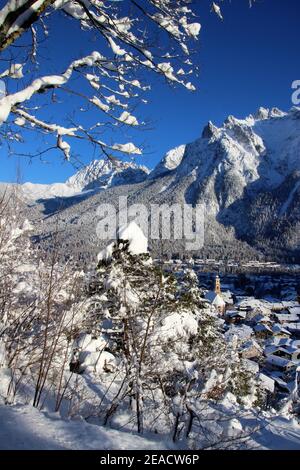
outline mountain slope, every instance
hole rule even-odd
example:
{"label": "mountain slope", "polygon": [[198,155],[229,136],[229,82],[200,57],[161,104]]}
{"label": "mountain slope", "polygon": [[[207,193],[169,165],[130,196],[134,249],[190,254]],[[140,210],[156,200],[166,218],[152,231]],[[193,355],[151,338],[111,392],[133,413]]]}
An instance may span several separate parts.
{"label": "mountain slope", "polygon": [[[177,166],[170,167],[167,157],[154,169],[155,179],[169,181],[159,199],[182,199],[193,205],[200,203],[205,204],[207,223],[207,235],[209,239],[209,226],[213,225],[213,233],[218,234],[225,227],[233,229],[237,238],[247,241],[257,247],[263,244],[294,251],[299,249],[300,203],[300,108],[294,108],[288,113],[284,113],[276,108],[269,110],[260,108],[256,115],[240,120],[230,116],[219,129],[209,122],[200,138],[184,147],[184,151]],[[178,148],[173,151],[178,154]]]}
{"label": "mountain slope", "polygon": [[[128,196],[128,205],[143,204],[149,209],[151,204],[161,204],[187,203],[194,206],[199,203],[205,205],[205,252],[206,256],[255,257],[262,253],[270,258],[284,261],[300,259],[300,108],[294,107],[287,114],[275,108],[271,110],[260,108],[257,113],[242,120],[229,116],[220,128],[209,122],[204,129],[201,137],[189,144],[170,150],[162,160],[148,176],[148,170],[132,163],[113,163],[105,161],[95,161],[72,177],[63,186],[66,196],[59,199],[51,197],[52,190],[57,189],[54,184],[44,192],[44,196],[30,207],[30,217],[36,221],[36,240],[47,245],[57,224],[57,214],[59,214],[62,245],[66,253],[79,252],[82,259],[91,256],[107,242],[97,239],[96,228],[98,219],[97,212],[98,204],[115,204],[117,209],[119,196]],[[184,241],[150,241],[150,247],[156,252],[183,253],[185,249]],[[40,224],[46,218],[47,224]]]}

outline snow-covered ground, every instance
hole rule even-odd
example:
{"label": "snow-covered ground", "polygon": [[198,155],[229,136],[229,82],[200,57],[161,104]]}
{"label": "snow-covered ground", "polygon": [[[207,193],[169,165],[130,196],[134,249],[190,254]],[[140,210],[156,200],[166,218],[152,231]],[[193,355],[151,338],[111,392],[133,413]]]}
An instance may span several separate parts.
{"label": "snow-covered ground", "polygon": [[161,436],[156,441],[152,438],[144,438],[128,432],[123,432],[100,426],[90,424],[83,420],[63,420],[58,413],[41,412],[29,405],[19,405],[11,406],[0,404],[0,450],[61,450],[65,449],[80,450],[121,450],[156,449],[161,450],[171,448],[171,441],[169,444],[161,440]]}
{"label": "snow-covered ground", "polygon": [[[156,439],[152,437],[141,437],[134,433],[124,432],[88,423],[82,419],[65,420],[61,418],[59,414],[38,410],[28,405],[17,405],[11,406],[0,404],[0,450],[61,450],[65,449],[80,450],[162,450],[175,449],[174,445],[171,440],[162,440],[161,436]],[[281,417],[269,420],[262,421],[260,430],[253,435],[246,446],[255,449],[284,450],[300,450],[300,426],[296,421]]]}
{"label": "snow-covered ground", "polygon": [[291,420],[283,417],[278,417],[272,421],[264,428],[255,435],[254,439],[257,443],[260,449],[279,450],[300,450],[300,428],[299,424],[295,420]]}

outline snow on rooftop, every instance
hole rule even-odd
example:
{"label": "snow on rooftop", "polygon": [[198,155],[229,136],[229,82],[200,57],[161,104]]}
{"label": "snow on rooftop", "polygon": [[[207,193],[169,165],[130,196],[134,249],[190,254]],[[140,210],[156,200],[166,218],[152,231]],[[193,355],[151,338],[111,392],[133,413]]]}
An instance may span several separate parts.
{"label": "snow on rooftop", "polygon": [[272,354],[267,357],[266,362],[269,364],[284,368],[296,366],[296,364],[292,361],[288,359],[278,356]]}
{"label": "snow on rooftop", "polygon": [[298,322],[299,320],[299,319],[298,315],[293,314],[289,314],[285,313],[287,314],[275,314],[276,318],[280,321],[287,322]]}
{"label": "snow on rooftop", "polygon": [[254,329],[257,332],[268,332],[272,333],[272,329],[267,325],[263,324],[259,324],[255,326]]}
{"label": "snow on rooftop", "polygon": [[247,315],[247,312],[243,311],[233,310],[227,310],[226,315],[226,316],[231,318],[238,317],[243,318],[245,319]]}
{"label": "snow on rooftop", "polygon": [[255,316],[253,320],[257,323],[274,323],[274,321],[267,315],[260,314],[256,316]]}
{"label": "snow on rooftop", "polygon": [[253,334],[253,329],[247,325],[242,325],[236,326],[232,325],[228,329],[225,334],[225,337],[227,341],[232,341],[235,336],[240,341],[246,341],[250,339]]}
{"label": "snow on rooftop", "polygon": [[262,386],[265,390],[267,390],[272,393],[274,392],[275,384],[273,379],[265,374],[261,373],[259,375],[259,379]]}
{"label": "snow on rooftop", "polygon": [[206,293],[205,298],[207,300],[213,305],[217,307],[223,307],[226,305],[225,302],[221,296],[213,291],[210,291]]}
{"label": "snow on rooftop", "polygon": [[272,327],[272,329],[274,334],[279,333],[290,335],[290,332],[280,325],[277,324]]}
{"label": "snow on rooftop", "polygon": [[272,338],[268,344],[268,348],[270,346],[290,345],[295,343],[289,338],[283,338],[275,336],[276,337]]}
{"label": "snow on rooftop", "polygon": [[297,306],[293,307],[289,307],[289,310],[290,314],[295,315],[296,315],[300,316],[300,306]]}
{"label": "snow on rooftop", "polygon": [[283,326],[284,328],[289,329],[287,330],[294,332],[292,331],[300,332],[300,322],[296,323],[284,323]]}

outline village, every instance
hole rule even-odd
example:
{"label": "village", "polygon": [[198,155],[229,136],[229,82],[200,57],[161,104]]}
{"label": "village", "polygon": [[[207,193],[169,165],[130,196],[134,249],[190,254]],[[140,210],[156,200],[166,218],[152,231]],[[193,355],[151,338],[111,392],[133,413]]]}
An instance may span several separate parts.
{"label": "village", "polygon": [[268,402],[272,405],[285,398],[295,390],[295,385],[300,382],[300,307],[299,278],[298,273],[288,273],[285,269],[282,273],[266,272],[260,273],[254,272],[234,274],[222,274],[218,271],[205,272],[201,268],[201,264],[191,260],[190,264],[173,261],[177,272],[182,272],[186,269],[193,269],[198,277],[199,285],[203,290],[205,306],[211,311],[213,315],[217,315],[222,326],[226,340],[232,344],[236,344],[246,369],[258,376],[262,388],[267,392],[269,398]]}
{"label": "village", "polygon": [[252,296],[238,295],[229,290],[222,291],[220,277],[216,274],[214,290],[210,290],[205,293],[205,300],[224,322],[224,330],[227,341],[236,342],[241,356],[247,369],[258,375],[262,386],[268,393],[271,401],[282,398],[293,391],[300,378],[298,374],[300,370],[300,299],[295,292],[294,300],[283,300],[273,299],[269,297],[258,299]]}

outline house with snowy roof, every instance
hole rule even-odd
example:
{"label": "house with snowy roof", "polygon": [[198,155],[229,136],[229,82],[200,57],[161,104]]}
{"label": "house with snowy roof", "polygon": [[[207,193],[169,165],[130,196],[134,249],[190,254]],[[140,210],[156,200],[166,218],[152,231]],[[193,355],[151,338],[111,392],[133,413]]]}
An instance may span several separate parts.
{"label": "house with snowy roof", "polygon": [[276,313],[272,315],[276,321],[282,324],[285,323],[294,323],[299,321],[300,320],[297,314],[282,313]]}
{"label": "house with snowy roof", "polygon": [[246,320],[247,316],[247,312],[235,310],[227,310],[226,313],[226,323],[231,324],[239,324]]}
{"label": "house with snowy roof", "polygon": [[276,389],[281,392],[287,393],[291,393],[292,390],[294,386],[294,380],[292,383],[284,378],[284,374],[283,373],[279,371],[274,370],[269,372],[269,378],[273,380],[275,385],[275,389]]}
{"label": "house with snowy roof", "polygon": [[300,321],[300,306],[291,306],[293,307],[288,307],[288,310],[290,314],[297,315],[299,318]]}
{"label": "house with snowy roof", "polygon": [[258,324],[263,324],[271,326],[274,322],[274,320],[272,320],[270,316],[261,314],[259,314],[252,318],[252,321]]}
{"label": "house with snowy roof", "polygon": [[278,345],[280,346],[273,346],[266,347],[264,352],[266,356],[273,355],[285,358],[291,361],[298,362],[300,366],[300,349],[294,347],[289,345],[283,346]]}
{"label": "house with snowy roof", "polygon": [[[240,310],[246,311],[251,313],[252,318],[257,315],[265,315],[267,316],[271,314],[271,304],[270,304],[266,301],[259,299],[254,298],[256,297],[248,297],[240,300],[237,307]],[[248,317],[250,317],[249,314],[248,312]]]}
{"label": "house with snowy roof", "polygon": [[255,336],[258,338],[263,339],[267,339],[273,336],[273,332],[271,327],[267,325],[263,324],[256,324],[254,328]]}
{"label": "house with snowy roof", "polygon": [[270,369],[271,370],[277,370],[282,371],[286,373],[294,372],[299,364],[285,357],[283,357],[279,356],[274,353],[267,356],[265,362],[265,367]]}
{"label": "house with snowy roof", "polygon": [[241,345],[240,349],[240,353],[243,358],[248,359],[253,359],[262,356],[263,352],[263,350],[259,344],[254,339],[250,339]]}
{"label": "house with snowy roof", "polygon": [[280,324],[276,324],[272,326],[273,336],[276,337],[284,338],[288,338],[291,336],[291,332],[285,328],[284,327],[284,326]]}
{"label": "house with snowy roof", "polygon": [[296,322],[298,323],[283,323],[283,325],[281,325],[295,336],[300,337],[300,322]]}
{"label": "house with snowy roof", "polygon": [[279,312],[283,313],[283,311],[286,311],[287,313],[287,307],[285,303],[283,302],[276,302],[271,304],[271,308],[272,312]]}
{"label": "house with snowy roof", "polygon": [[273,336],[267,343],[266,341],[266,346],[284,346],[293,345],[295,341],[293,341],[290,337],[288,338],[283,338],[279,336]]}

